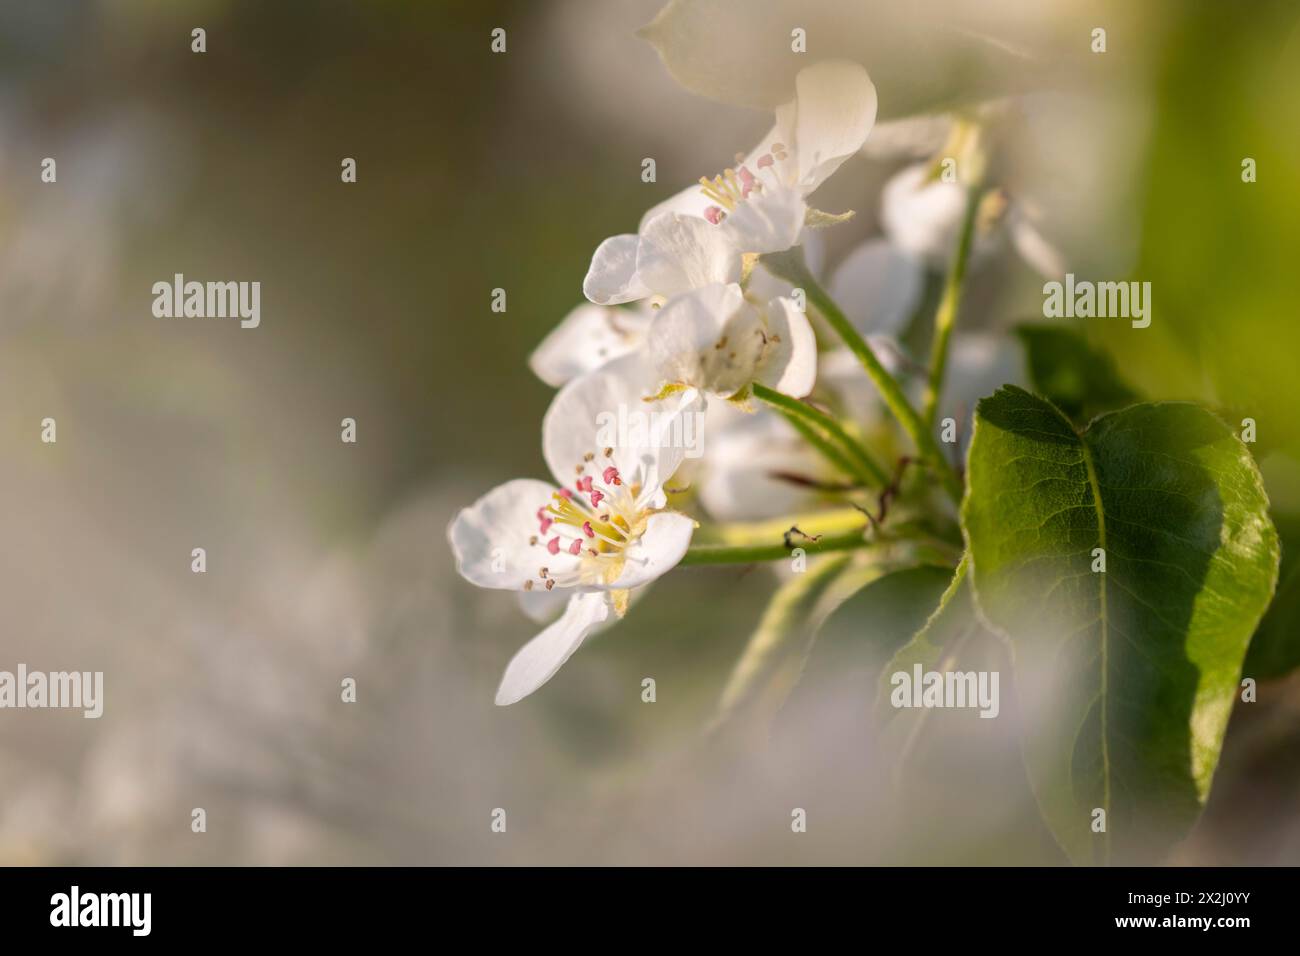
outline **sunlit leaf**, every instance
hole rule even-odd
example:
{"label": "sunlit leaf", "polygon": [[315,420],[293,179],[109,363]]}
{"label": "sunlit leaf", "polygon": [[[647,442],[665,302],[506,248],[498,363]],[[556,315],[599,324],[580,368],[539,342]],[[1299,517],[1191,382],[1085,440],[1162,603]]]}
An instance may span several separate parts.
{"label": "sunlit leaf", "polygon": [[[1143,404],[1102,416],[1080,433],[1055,406],[1018,388],[1005,387],[979,404],[969,460],[969,489],[963,508],[975,598],[984,617],[1011,640],[1024,730],[1023,748],[1029,776],[1046,819],[1069,856],[1079,862],[1133,859],[1158,851],[1184,835],[1208,794],[1250,636],[1270,600],[1277,576],[1278,543],[1257,469],[1247,450],[1220,420],[1196,406],[1179,403]],[[1099,810],[1105,814],[1105,830],[1095,830]]]}

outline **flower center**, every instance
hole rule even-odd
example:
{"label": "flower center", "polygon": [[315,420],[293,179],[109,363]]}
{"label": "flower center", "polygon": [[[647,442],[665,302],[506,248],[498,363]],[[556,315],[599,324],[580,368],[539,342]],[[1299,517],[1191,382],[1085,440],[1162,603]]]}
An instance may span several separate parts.
{"label": "flower center", "polygon": [[774,143],[770,152],[759,157],[755,164],[759,171],[757,176],[744,163],[744,155],[736,154],[736,168],[728,168],[713,178],[701,177],[699,181],[703,194],[715,203],[706,208],[703,215],[710,223],[717,225],[742,202],[746,201],[753,191],[762,191],[765,183],[761,177],[767,172],[772,185],[780,185],[780,180],[776,168],[777,163],[785,160],[788,156],[784,144]]}
{"label": "flower center", "polygon": [[[523,589],[565,587],[610,583],[621,573],[626,557],[626,549],[643,533],[650,511],[637,508],[640,485],[624,483],[617,467],[609,463],[613,450],[607,447],[603,453],[605,464],[597,463],[595,453],[587,453],[575,467],[576,480],[573,489],[562,487],[535,511],[540,533],[530,536],[530,544],[539,550],[539,571],[535,579],[526,580]],[[576,565],[560,568],[547,565],[545,556],[569,555],[578,558]]]}

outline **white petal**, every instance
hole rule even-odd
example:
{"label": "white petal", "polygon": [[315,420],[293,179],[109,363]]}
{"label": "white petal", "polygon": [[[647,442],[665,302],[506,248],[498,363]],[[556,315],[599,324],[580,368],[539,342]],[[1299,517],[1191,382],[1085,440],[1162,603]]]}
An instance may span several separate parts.
{"label": "white petal", "polygon": [[[713,518],[722,521],[762,520],[810,507],[812,497],[805,488],[771,477],[771,472],[785,470],[814,477],[824,470],[820,459],[783,418],[764,408],[748,414],[717,404],[718,415],[711,408],[709,419],[709,455],[698,488],[701,502]],[[865,377],[859,366],[858,377]]]}
{"label": "white petal", "polygon": [[673,297],[658,311],[648,336],[647,353],[661,379],[667,382],[682,383],[725,397],[734,393],[752,381],[762,346],[761,328],[756,312],[745,303],[741,286],[715,284]]}
{"label": "white petal", "polygon": [[640,347],[651,319],[650,312],[644,308],[628,309],[583,303],[571,311],[530,356],[529,365],[537,376],[547,384],[557,388],[581,374],[599,367]]}
{"label": "white petal", "polygon": [[660,215],[667,213],[676,213],[680,215],[704,219],[705,211],[711,206],[716,205],[715,201],[706,196],[696,182],[667,199],[650,208],[641,219],[639,230],[644,231],[650,222]]}
{"label": "white petal", "polygon": [[529,619],[539,624],[547,624],[556,619],[564,610],[574,595],[573,590],[549,590],[535,588],[528,591],[519,591],[517,597],[520,608]]}
{"label": "white petal", "polygon": [[624,568],[617,579],[608,586],[612,589],[622,589],[638,587],[656,579],[677,565],[686,552],[695,528],[695,522],[687,516],[672,512],[663,512],[651,516],[641,537],[627,549]]}
{"label": "white petal", "polygon": [[890,179],[882,193],[880,217],[885,233],[899,248],[936,268],[944,268],[953,252],[966,207],[966,191],[962,184],[929,179],[931,168],[930,163],[918,163],[904,169]]}
{"label": "white petal", "polygon": [[700,218],[667,212],[652,219],[645,227],[638,247],[636,263],[637,281],[653,294],[668,297],[710,284],[739,282],[742,252],[734,246],[729,232]]}
{"label": "white petal", "polygon": [[730,233],[735,247],[746,253],[772,253],[784,251],[797,244],[803,231],[808,208],[799,189],[772,186],[752,193],[748,199],[739,203],[722,224],[723,229]]}
{"label": "white petal", "polygon": [[640,238],[635,234],[624,234],[611,237],[603,241],[595,252],[583,285],[584,295],[594,303],[609,305],[623,303],[646,297],[647,293],[637,280],[637,251]]}
{"label": "white petal", "polygon": [[580,560],[564,552],[552,556],[542,544],[530,544],[530,537],[540,536],[537,510],[551,501],[555,488],[550,484],[532,479],[517,479],[496,487],[458,514],[449,526],[448,535],[459,573],[472,583],[485,588],[522,590],[526,580],[536,581],[539,568],[544,565],[559,573],[574,569]]}
{"label": "white petal", "polygon": [[879,122],[873,128],[862,149],[863,155],[873,159],[903,159],[914,160],[932,156],[944,146],[950,134],[953,121],[949,113],[932,113],[905,118]]}
{"label": "white petal", "polygon": [[[557,393],[543,420],[543,454],[557,481],[570,486],[575,480],[575,469],[589,452],[597,456],[594,463],[596,474],[612,462],[626,484],[641,483],[643,496],[654,496],[688,453],[697,454],[704,400],[691,389],[651,403],[643,400],[659,392],[662,382],[642,350],[627,355],[568,383]],[[605,447],[613,449],[609,459],[602,454]]]}
{"label": "white petal", "polygon": [[1064,257],[1060,250],[1048,240],[1030,219],[1018,206],[1014,204],[1008,214],[1009,229],[1012,243],[1016,250],[1025,261],[1042,275],[1050,279],[1063,279],[1067,269]]}
{"label": "white petal", "polygon": [[[704,219],[706,209],[718,203],[705,194],[697,181],[649,210],[643,217],[639,228],[643,233],[651,220],[664,213],[671,212]],[[746,167],[756,175],[763,173],[756,164],[760,157],[771,152],[773,143],[791,144],[794,139],[795,103],[791,101],[776,109],[776,121],[766,134],[738,165]],[[722,169],[700,171],[704,178],[711,179],[722,173]],[[758,177],[767,184],[770,179],[770,174],[763,174]],[[793,181],[793,172],[789,178]]]}
{"label": "white petal", "polygon": [[862,147],[875,122],[877,107],[876,91],[865,69],[859,64],[846,61],[827,61],[815,64],[800,71],[796,78],[796,120],[794,148],[797,152],[799,183],[806,193],[813,191],[845,161]]}
{"label": "white petal", "polygon": [[883,238],[876,238],[859,245],[844,259],[831,278],[828,288],[832,297],[861,332],[893,335],[902,331],[918,306],[923,292],[924,268],[918,259]]}
{"label": "white petal", "polygon": [[817,343],[812,326],[805,314],[798,309],[791,299],[777,298],[769,301],[765,315],[769,340],[758,373],[758,379],[776,390],[797,398],[803,398],[812,391],[816,381],[817,361]]}
{"label": "white petal", "polygon": [[595,626],[607,619],[609,612],[608,598],[602,593],[589,592],[574,595],[570,600],[563,615],[520,649],[508,664],[497,692],[495,703],[501,706],[512,704],[533,693],[551,678],[582,643]]}

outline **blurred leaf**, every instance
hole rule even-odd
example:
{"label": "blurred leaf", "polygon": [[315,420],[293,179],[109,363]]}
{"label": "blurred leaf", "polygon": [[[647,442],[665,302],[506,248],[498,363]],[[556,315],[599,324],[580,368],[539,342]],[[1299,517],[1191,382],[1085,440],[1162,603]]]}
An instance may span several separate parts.
{"label": "blurred leaf", "polygon": [[816,712],[818,699],[825,694],[849,694],[861,700],[860,715],[864,732],[869,727],[875,687],[881,664],[921,627],[953,575],[950,566],[931,563],[914,564],[873,569],[874,574],[846,574],[836,586],[840,598],[828,612],[807,655],[798,685],[794,688],[782,715],[784,723],[797,727],[799,713]]}
{"label": "blurred leaf", "polygon": [[816,645],[808,661],[808,673],[838,671],[850,667],[865,666],[873,672],[879,663],[910,638],[923,623],[946,587],[951,576],[950,568],[931,564],[888,569],[865,581],[830,613],[821,628]]}
{"label": "blurred leaf", "polygon": [[[841,675],[846,668],[862,666],[865,674],[873,674],[882,655],[887,654],[916,629],[948,579],[948,569],[922,563],[911,553],[904,559],[855,561],[848,555],[821,562],[789,580],[777,591],[732,673],[721,699],[715,727],[743,713],[748,721],[764,729],[799,685],[817,689],[817,675],[830,671]],[[812,679],[803,684],[806,669]]]}
{"label": "blurred leaf", "polygon": [[[1132,859],[1178,840],[1198,814],[1210,787],[1250,636],[1277,582],[1278,546],[1258,471],[1247,450],[1218,419],[1196,406],[1178,403],[1144,404],[1101,416],[1080,434],[1053,405],[1018,388],[1006,387],[980,402],[969,459],[969,490],[963,509],[975,598],[984,617],[1008,636],[1014,650],[1017,688],[1024,717],[1026,766],[1045,818],[1067,853],[1077,862]],[[1106,832],[1091,832],[1095,807],[1106,810]],[[1104,549],[1105,570],[1094,573],[1097,547]]]}
{"label": "blurred leaf", "polygon": [[[1248,29],[1233,5],[1209,3],[1180,5],[1180,16],[1170,19],[1163,61],[1158,64],[1140,258],[1131,277],[1151,282],[1155,301],[1151,327],[1136,331],[1121,323],[1096,323],[1097,333],[1106,339],[1122,370],[1152,398],[1196,399],[1210,405],[1243,409],[1258,422],[1262,439],[1296,453],[1300,448],[1300,378],[1294,374],[1300,338],[1294,309],[1282,305],[1295,299],[1295,253],[1300,241],[1300,8],[1291,0],[1262,0],[1251,5]],[[1243,182],[1243,163],[1248,158],[1257,163],[1257,182]]]}
{"label": "blurred leaf", "polygon": [[958,640],[973,624],[973,607],[967,579],[968,559],[963,557],[934,610],[906,644],[899,648],[881,672],[876,707],[877,714],[883,721],[895,713],[889,702],[891,687],[890,680],[893,674],[900,671],[911,672],[915,664],[921,664],[924,670],[938,670],[945,650]]}
{"label": "blurred leaf", "polygon": [[714,730],[745,712],[764,726],[783,702],[798,676],[798,666],[791,663],[801,660],[815,631],[812,619],[819,600],[831,585],[850,565],[851,555],[836,555],[812,564],[806,571],[794,575],[777,589],[744,650],[735,665],[724,689],[713,725]]}
{"label": "blurred leaf", "polygon": [[1018,326],[1015,331],[1025,349],[1030,380],[1035,392],[1044,396],[1075,422],[1086,422],[1100,413],[1117,409],[1136,402],[1140,396],[1121,379],[1110,356],[1092,344],[1079,332],[1058,326],[1027,324]]}
{"label": "blurred leaf", "polygon": [[1281,541],[1282,553],[1277,592],[1252,640],[1243,670],[1243,676],[1261,679],[1281,677],[1300,666],[1300,515],[1275,515],[1274,519]]}

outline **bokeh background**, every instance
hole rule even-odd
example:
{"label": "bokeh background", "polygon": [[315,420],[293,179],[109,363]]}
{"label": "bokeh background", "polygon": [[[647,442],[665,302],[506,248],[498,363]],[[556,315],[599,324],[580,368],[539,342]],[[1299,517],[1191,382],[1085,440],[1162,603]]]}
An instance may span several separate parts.
{"label": "bokeh background", "polygon": [[[507,596],[477,591],[455,575],[444,532],[454,511],[505,478],[543,474],[538,425],[552,393],[526,369],[527,354],[575,303],[592,250],[604,236],[632,229],[644,209],[757,141],[771,116],[708,101],[679,87],[635,29],[654,18],[660,0],[458,3],[54,0],[0,5],[0,669],[104,670],[106,713],[96,722],[73,711],[0,711],[0,864],[1064,863],[1038,818],[1005,721],[934,720],[902,774],[869,728],[876,667],[919,622],[882,593],[836,617],[772,735],[706,733],[728,675],[777,580],[767,567],[680,571],[663,580],[624,622],[585,647],[543,691],[509,709],[491,703],[505,661],[536,630]],[[1033,23],[1086,60],[1089,28],[1108,25],[1110,50],[1068,79],[1123,111],[1124,133],[1084,125],[1069,148],[1105,155],[1081,198],[1117,216],[1080,237],[1097,258],[1122,251],[1132,277],[1153,282],[1156,319],[1141,335],[1101,324],[1087,329],[1149,398],[1189,398],[1254,415],[1269,492],[1278,511],[1300,511],[1295,264],[1300,218],[1300,40],[1294,3],[1171,3],[1034,5]],[[1237,707],[1208,811],[1171,863],[1300,863],[1300,685],[1293,675],[1263,683],[1259,703]],[[243,331],[234,320],[154,319],[150,286],[179,272],[199,280],[260,280],[262,327]],[[962,325],[1002,332],[1041,308],[1040,279],[1010,253],[974,274]],[[830,244],[829,259],[878,229],[879,192],[899,161],[861,156],[844,167],[819,205],[860,213]],[[904,587],[939,593],[944,578],[921,574]],[[489,53],[492,28],[508,29],[508,53]],[[809,832],[791,834],[791,807],[808,810]],[[58,184],[38,180],[44,156],[58,159]],[[341,158],[357,159],[359,182],[339,182]],[[339,441],[341,418],[357,419],[358,444]],[[1258,160],[1259,182],[1240,182],[1242,157]],[[44,417],[58,420],[58,444],[39,442]],[[207,549],[207,574],[190,572],[191,548]],[[834,23],[835,4],[812,4],[807,16]],[[916,4],[933,19],[969,4]],[[207,29],[207,54],[189,51],[193,27]],[[658,183],[641,182],[641,158],[656,158]],[[1060,167],[1060,191],[1081,191],[1068,163]],[[488,828],[495,807],[508,810],[507,835]],[[358,702],[340,701],[342,678],[358,680]],[[193,807],[207,810],[207,834],[190,832]],[[1015,23],[1023,4],[984,4]],[[657,702],[641,702],[642,678],[656,678]],[[509,293],[505,315],[489,310],[496,287]]]}

